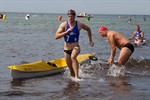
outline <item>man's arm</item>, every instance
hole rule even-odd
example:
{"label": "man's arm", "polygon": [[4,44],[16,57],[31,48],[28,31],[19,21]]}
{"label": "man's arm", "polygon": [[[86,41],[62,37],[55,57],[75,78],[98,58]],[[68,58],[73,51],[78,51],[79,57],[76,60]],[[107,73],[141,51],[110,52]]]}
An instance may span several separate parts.
{"label": "man's arm", "polygon": [[73,29],[71,28],[69,28],[69,29],[65,31],[66,23],[67,22],[63,22],[62,25],[61,23],[58,29],[55,34],[55,39],[57,39],[61,38]]}
{"label": "man's arm", "polygon": [[108,60],[108,63],[111,65],[113,63],[115,55],[116,55],[116,48],[115,39],[113,34],[111,34],[108,36],[108,40],[111,48],[110,56]]}
{"label": "man's arm", "polygon": [[134,32],[132,36],[129,38],[127,39],[132,40],[134,37],[135,39],[135,36],[136,32]]}
{"label": "man's arm", "polygon": [[80,23],[81,30],[82,29],[83,29],[87,31],[89,40],[90,46],[93,47],[94,45],[93,41],[92,40],[92,36],[91,29],[86,25],[82,23]]}
{"label": "man's arm", "polygon": [[143,42],[144,34],[144,32],[139,33],[141,34],[141,42]]}

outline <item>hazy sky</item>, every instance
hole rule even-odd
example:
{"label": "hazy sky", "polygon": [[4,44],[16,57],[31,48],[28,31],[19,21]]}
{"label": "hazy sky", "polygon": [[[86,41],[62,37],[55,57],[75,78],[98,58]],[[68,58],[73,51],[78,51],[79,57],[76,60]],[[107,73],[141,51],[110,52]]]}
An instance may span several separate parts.
{"label": "hazy sky", "polygon": [[0,12],[27,12],[44,13],[66,13],[69,9],[73,9],[78,13],[85,12],[93,14],[139,14],[150,15],[150,0],[0,0]]}

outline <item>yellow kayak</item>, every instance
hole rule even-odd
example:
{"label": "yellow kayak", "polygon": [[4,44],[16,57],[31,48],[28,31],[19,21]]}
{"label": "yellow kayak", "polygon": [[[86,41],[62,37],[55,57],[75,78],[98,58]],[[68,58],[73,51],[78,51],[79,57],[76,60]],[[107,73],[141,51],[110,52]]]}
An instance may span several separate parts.
{"label": "yellow kayak", "polygon": [[[55,74],[62,72],[64,72],[67,66],[65,59],[66,58],[60,58],[52,60],[51,60],[47,62],[42,60],[40,61],[29,63],[17,65],[12,65],[7,67],[11,70],[11,76],[16,79],[17,78],[29,78],[33,77],[42,76],[48,75]],[[85,61],[94,57],[92,54],[81,54],[83,55],[78,55],[77,59],[79,63],[81,63]]]}

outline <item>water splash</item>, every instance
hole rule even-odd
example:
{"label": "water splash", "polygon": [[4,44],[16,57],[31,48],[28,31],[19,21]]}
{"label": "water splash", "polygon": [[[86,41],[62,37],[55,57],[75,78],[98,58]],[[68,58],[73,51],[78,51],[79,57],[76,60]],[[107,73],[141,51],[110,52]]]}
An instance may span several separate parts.
{"label": "water splash", "polygon": [[125,76],[126,70],[125,71],[125,66],[122,66],[120,67],[114,64],[109,68],[107,75],[110,76],[118,77],[121,76]]}
{"label": "water splash", "polygon": [[70,77],[70,78],[73,82],[77,82],[84,81],[84,79],[79,78],[77,79],[73,77]]}
{"label": "water splash", "polygon": [[89,82],[104,82],[104,79],[100,77],[97,77],[98,73],[95,77],[94,74],[96,69],[98,72],[98,67],[100,71],[101,70],[102,70],[100,65],[98,64],[96,67],[94,63],[94,65],[90,63],[85,63],[79,66],[79,79],[75,79],[75,78],[70,76],[70,72],[68,66],[67,68],[63,75],[64,78],[69,79],[70,79],[74,82],[86,82],[84,81]]}

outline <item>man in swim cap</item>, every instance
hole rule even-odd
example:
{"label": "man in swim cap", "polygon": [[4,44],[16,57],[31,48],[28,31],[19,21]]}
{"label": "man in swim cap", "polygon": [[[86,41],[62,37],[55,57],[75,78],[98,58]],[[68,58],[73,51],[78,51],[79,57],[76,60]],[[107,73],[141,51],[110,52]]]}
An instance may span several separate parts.
{"label": "man in swim cap", "polygon": [[120,49],[120,53],[118,59],[118,64],[121,65],[125,65],[125,64],[131,55],[134,51],[134,46],[130,43],[128,39],[127,39],[121,34],[115,31],[109,30],[104,26],[101,26],[99,29],[100,36],[105,37],[107,37],[109,43],[111,48],[110,56],[108,60],[108,62],[110,65],[114,62],[114,58],[116,54],[116,48],[119,48]]}
{"label": "man in swim cap", "polygon": [[79,65],[77,59],[78,54],[79,56],[80,51],[79,40],[80,30],[83,29],[86,31],[87,31],[88,36],[89,40],[89,44],[92,48],[94,45],[94,44],[92,40],[92,36],[91,29],[86,25],[80,22],[75,20],[76,14],[76,12],[74,10],[70,9],[67,13],[67,21],[62,22],[59,27],[55,34],[55,39],[59,39],[63,37],[64,37],[64,54],[66,61],[68,68],[69,66],[71,76],[75,78],[76,79],[78,79],[78,67]]}
{"label": "man in swim cap", "polygon": [[129,40],[133,40],[131,39],[135,38],[134,43],[142,43],[143,42],[144,34],[145,33],[140,30],[140,26],[138,24],[135,26],[135,30],[133,34],[129,39]]}

